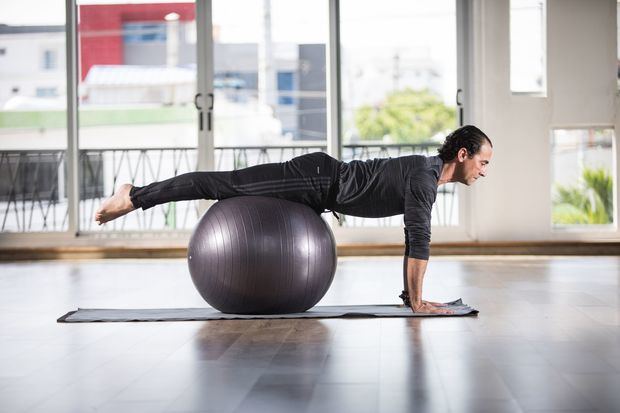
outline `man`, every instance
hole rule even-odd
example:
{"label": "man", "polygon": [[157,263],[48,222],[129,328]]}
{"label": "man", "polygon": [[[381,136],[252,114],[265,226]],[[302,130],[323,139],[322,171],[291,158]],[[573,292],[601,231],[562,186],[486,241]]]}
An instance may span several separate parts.
{"label": "man", "polygon": [[449,314],[449,310],[442,308],[442,304],[422,300],[422,287],[429,256],[431,210],[436,198],[438,186],[450,182],[459,182],[469,186],[479,178],[484,177],[493,152],[491,140],[479,129],[468,124],[447,136],[437,155],[428,157],[416,155],[361,161],[342,162],[320,152],[300,156],[286,162],[265,164],[227,172],[192,172],[142,187],[135,187],[129,184],[122,185],[114,195],[105,201],[95,215],[95,219],[100,225],[139,208],[146,209],[165,202],[195,199],[223,199],[235,196],[256,195],[276,197],[306,204],[320,214],[326,210],[361,217],[382,217],[404,214],[405,232],[405,251],[403,277],[404,290],[400,297],[415,312],[434,314]]}

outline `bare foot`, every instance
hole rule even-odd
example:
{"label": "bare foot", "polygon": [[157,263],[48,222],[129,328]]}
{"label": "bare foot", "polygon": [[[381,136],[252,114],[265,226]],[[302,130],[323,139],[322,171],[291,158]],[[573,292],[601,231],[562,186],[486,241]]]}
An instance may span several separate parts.
{"label": "bare foot", "polygon": [[95,215],[95,221],[100,225],[124,215],[134,210],[134,207],[129,196],[129,193],[132,187],[132,184],[122,184],[114,194],[103,202]]}

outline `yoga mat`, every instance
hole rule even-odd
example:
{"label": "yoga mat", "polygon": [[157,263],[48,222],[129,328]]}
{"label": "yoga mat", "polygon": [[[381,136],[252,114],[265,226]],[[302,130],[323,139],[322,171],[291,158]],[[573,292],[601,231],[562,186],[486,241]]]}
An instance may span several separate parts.
{"label": "yoga mat", "polygon": [[119,322],[142,321],[182,321],[232,319],[285,319],[308,318],[361,318],[384,317],[444,317],[477,315],[478,311],[462,303],[461,299],[447,303],[447,308],[455,313],[450,315],[413,313],[410,308],[399,305],[355,305],[333,306],[316,306],[305,312],[300,313],[265,315],[226,314],[211,308],[185,308],[151,309],[80,309],[67,313],[56,321],[69,323],[80,322]]}

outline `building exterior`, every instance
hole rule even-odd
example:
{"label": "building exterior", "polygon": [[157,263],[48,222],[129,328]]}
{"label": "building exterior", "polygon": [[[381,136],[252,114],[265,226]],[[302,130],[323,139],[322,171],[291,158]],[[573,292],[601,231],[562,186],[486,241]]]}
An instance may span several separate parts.
{"label": "building exterior", "polygon": [[63,108],[65,104],[66,88],[65,55],[65,29],[64,25],[50,26],[16,26],[0,25],[0,108],[9,109],[17,107],[36,108]]}
{"label": "building exterior", "polygon": [[[83,5],[79,7],[80,56],[81,80],[85,79],[91,67],[95,65],[123,65],[127,64],[156,65],[166,65],[166,16],[175,13],[178,19],[179,27],[183,27],[195,21],[195,3],[159,3],[155,4],[120,4],[98,5]],[[186,47],[187,41],[180,41],[178,65],[182,65],[196,62],[194,48]]]}

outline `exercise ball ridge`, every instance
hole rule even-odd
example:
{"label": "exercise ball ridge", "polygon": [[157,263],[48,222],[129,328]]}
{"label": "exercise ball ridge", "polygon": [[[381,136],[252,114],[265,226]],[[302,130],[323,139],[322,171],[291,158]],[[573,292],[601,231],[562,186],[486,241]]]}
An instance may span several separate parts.
{"label": "exercise ball ridge", "polygon": [[202,216],[191,237],[188,248],[188,264],[192,280],[198,291],[208,304],[223,313],[248,314],[280,314],[306,311],[317,303],[329,289],[335,273],[337,260],[335,239],[328,225],[316,212],[306,205],[276,198],[257,196],[242,196],[225,199],[216,203]]}

